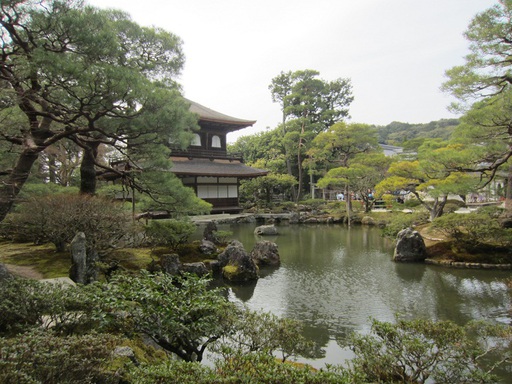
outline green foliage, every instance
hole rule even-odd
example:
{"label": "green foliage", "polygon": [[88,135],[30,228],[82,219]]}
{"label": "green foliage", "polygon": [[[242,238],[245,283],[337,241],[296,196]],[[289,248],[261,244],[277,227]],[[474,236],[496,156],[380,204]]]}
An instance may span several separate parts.
{"label": "green foliage", "polygon": [[[144,170],[136,175],[134,181],[137,185],[140,192],[136,197],[138,210],[145,211],[163,210],[177,218],[187,215],[200,214],[208,214],[211,210],[211,204],[197,197],[192,188],[186,187],[182,184],[181,180],[172,173],[172,165],[166,157],[157,161],[155,151],[153,151],[151,160],[147,159],[142,160]],[[163,156],[168,152],[161,150],[159,157]]]}
{"label": "green foliage", "polygon": [[[209,280],[192,276],[180,277],[142,272],[134,276],[116,275],[111,282],[64,288],[22,279],[4,280],[0,286],[0,383],[102,383],[117,382],[121,379],[128,383],[352,383],[382,382],[387,383],[445,383],[485,383],[496,382],[491,370],[509,358],[512,333],[509,327],[474,322],[462,327],[450,322],[397,319],[396,324],[373,321],[370,335],[354,334],[349,345],[356,355],[347,368],[331,367],[318,371],[302,364],[281,362],[274,355],[278,353],[283,361],[290,356],[307,355],[313,346],[303,338],[301,325],[295,321],[245,309],[237,309],[216,291],[208,289]],[[152,352],[147,356],[133,343],[128,342],[142,365],[126,365],[120,369],[112,362],[114,346],[127,344],[113,333],[133,336],[137,341],[141,334],[151,338],[166,350],[182,357],[185,361],[178,361],[162,356],[159,361]],[[214,368],[190,361],[201,360],[203,352],[216,340],[216,350],[221,352],[214,361]],[[486,366],[490,354],[498,354],[496,366]],[[113,334],[94,333],[93,329],[107,331]]]}
{"label": "green foliage", "polygon": [[[101,148],[129,156],[135,163],[130,171],[115,170],[136,185],[138,191],[155,195],[148,187],[166,185],[166,192],[173,192],[168,183],[152,184],[145,179],[139,182],[141,159],[166,155],[164,150],[170,139],[181,146],[190,138],[190,131],[197,126],[197,118],[189,110],[189,105],[182,97],[176,79],[182,68],[184,61],[180,38],[159,28],[141,26],[131,20],[129,15],[119,11],[94,8],[81,1],[63,1],[51,0],[44,3],[24,0],[2,2],[2,21],[1,28],[4,60],[0,62],[1,72],[10,72],[0,87],[2,131],[0,147],[3,171],[0,186],[0,221],[6,216],[39,157],[52,156],[61,150],[73,157],[76,165],[77,148],[59,146],[68,139],[84,148],[96,143],[105,143]],[[54,168],[66,168],[65,161],[54,157],[47,164],[51,172],[45,176],[51,181],[59,181]],[[70,182],[72,171],[66,172],[66,183]]]}
{"label": "green foliage", "polygon": [[496,4],[475,16],[471,21],[464,35],[470,42],[470,53],[465,56],[465,64],[454,67],[446,71],[448,79],[443,85],[444,90],[449,92],[463,102],[471,103],[474,99],[495,95],[510,85],[509,75],[510,67],[509,57],[512,46],[511,40],[509,39],[512,4],[507,0],[499,0]]}
{"label": "green foliage", "polygon": [[414,124],[399,122],[393,122],[385,126],[379,126],[377,127],[379,142],[391,145],[395,145],[404,147],[404,150],[416,151],[425,139],[434,138],[439,138],[444,140],[448,140],[455,127],[459,124],[459,119],[440,119],[442,120],[421,124]]}
{"label": "green foliage", "polygon": [[444,212],[447,213],[452,213],[456,211],[461,208],[466,206],[466,204],[464,201],[451,199],[449,200],[447,200],[447,201],[444,208]]}
{"label": "green foliage", "polygon": [[480,179],[471,174],[454,170],[467,160],[465,156],[460,156],[461,148],[459,144],[449,143],[438,140],[426,140],[418,150],[418,159],[410,161],[401,161],[391,164],[388,171],[388,177],[375,186],[377,195],[403,190],[411,192],[429,213],[432,220],[443,215],[445,205],[450,194],[465,195],[477,189]]}
{"label": "green foliage", "polygon": [[[457,154],[461,159],[459,167],[466,170],[495,170],[501,167],[507,172],[509,166],[507,162],[510,155],[510,144],[512,137],[508,127],[512,114],[512,92],[508,90],[498,95],[473,104],[472,106],[461,119],[461,124],[455,131],[453,135],[453,141],[461,146]],[[488,174],[482,173],[483,180],[487,180],[492,173]]]}
{"label": "green foliage", "polygon": [[21,335],[15,338],[0,338],[0,382],[5,383],[30,384],[45,383],[49,384],[102,383],[117,383],[118,379],[114,372],[110,372],[106,369],[113,356],[112,352],[116,343],[116,338],[110,335],[100,334],[60,337],[48,332],[34,330]]}
{"label": "green foliage", "polygon": [[209,280],[192,276],[174,277],[167,274],[158,274],[152,275],[145,271],[141,271],[137,276],[129,276],[120,274],[114,276],[108,285],[108,299],[113,309],[121,311],[126,314],[122,321],[132,326],[134,331],[144,334],[168,352],[172,352],[186,361],[201,361],[205,351],[210,344],[231,330],[234,312],[234,306],[223,297],[218,290],[209,290]]}
{"label": "green foliage", "polygon": [[512,246],[512,229],[502,227],[496,217],[492,217],[493,211],[486,212],[486,210],[464,214],[458,214],[454,213],[435,219],[432,223],[432,228],[437,230],[443,233],[451,239],[454,243],[455,248],[466,251],[470,253],[480,251],[484,249],[488,246],[508,247]]}
{"label": "green foliage", "polygon": [[24,332],[32,328],[39,328],[50,329],[54,332],[65,335],[89,330],[96,325],[96,319],[94,311],[104,310],[101,300],[95,301],[95,294],[91,294],[91,289],[87,289],[68,285],[64,290],[60,285],[43,283],[28,279],[15,278],[4,281],[0,285],[0,311],[2,315],[0,319],[0,335],[13,335]]}
{"label": "green foliage", "polygon": [[173,249],[175,249],[179,246],[187,242],[191,235],[195,232],[196,228],[195,224],[189,221],[183,220],[152,220],[145,228],[145,234],[147,243],[154,246],[168,246]]}
{"label": "green foliage", "polygon": [[232,236],[233,236],[233,232],[232,231],[224,230],[218,230],[213,233],[219,244],[227,244]]}
{"label": "green foliage", "polygon": [[223,356],[225,360],[230,360],[234,356],[251,353],[258,352],[266,353],[270,356],[280,355],[283,363],[290,357],[307,356],[312,354],[314,344],[303,337],[303,327],[301,323],[292,319],[280,318],[272,314],[265,312],[252,311],[247,308],[243,308],[238,312],[233,325],[234,331],[224,336],[220,343],[216,346],[216,350]]}
{"label": "green foliage", "polygon": [[[512,113],[511,107],[510,75],[511,63],[509,59],[512,49],[512,41],[510,37],[510,30],[512,3],[508,0],[499,0],[496,4],[475,16],[471,21],[465,33],[465,37],[469,40],[470,53],[466,55],[464,64],[453,67],[446,71],[447,80],[443,85],[443,89],[453,95],[459,100],[459,104],[452,104],[452,110],[467,112],[462,121],[461,127],[454,134],[456,141],[468,144],[464,151],[471,159],[463,165],[463,169],[484,171],[491,170],[491,178],[499,168],[505,166],[508,170],[511,151],[510,140],[511,142],[510,120]],[[483,171],[484,176],[489,176]]]}
{"label": "green foliage", "polygon": [[404,207],[407,208],[415,208],[421,205],[421,202],[416,199],[407,199],[404,203]]}
{"label": "green foliage", "polygon": [[27,182],[22,192],[20,192],[19,197],[21,201],[32,199],[41,198],[47,196],[51,194],[63,194],[74,195],[78,194],[79,190],[77,187],[63,187],[57,184],[53,183]]}
{"label": "green foliage", "polygon": [[217,361],[214,368],[203,366],[196,363],[191,363],[176,361],[170,361],[155,366],[143,365],[139,367],[134,367],[130,372],[133,384],[175,383],[188,384],[233,384],[238,383],[267,384],[271,383],[290,384],[302,383],[307,384],[335,384],[352,383],[349,378],[330,370],[317,371],[305,365],[282,363],[271,356],[262,353],[246,354],[239,353],[233,356],[228,360]]}
{"label": "green foliage", "polygon": [[304,183],[304,168],[303,159],[305,159],[306,153],[316,135],[348,116],[348,108],[353,100],[351,83],[349,79],[339,79],[328,82],[318,78],[319,72],[312,70],[301,70],[293,72],[282,72],[273,79],[269,87],[273,101],[280,103],[283,116],[283,121],[281,127],[281,137],[286,161],[287,171],[289,175],[297,175],[298,185],[295,200],[300,200]]}
{"label": "green foliage", "polygon": [[[473,383],[495,383],[497,378],[491,373],[493,367],[486,366],[485,357],[494,351],[504,352],[510,343],[512,334],[509,327],[487,325],[480,323],[471,323],[463,327],[448,321],[412,320],[397,319],[396,324],[373,320],[371,333],[367,335],[354,334],[351,341],[351,348],[357,356],[350,363],[352,373],[362,378],[363,382],[396,383],[423,383],[430,382],[450,384]],[[502,356],[504,362],[510,352]]]}
{"label": "green foliage", "polygon": [[266,354],[246,354],[240,353],[226,360],[222,360],[216,364],[216,368],[222,378],[229,383],[243,383],[247,382],[259,384],[269,383],[292,384],[298,383],[311,384],[335,384],[352,383],[353,381],[341,371],[338,373],[333,370],[323,370],[317,371],[306,365],[300,365],[292,363],[282,363],[273,357]]}
{"label": "green foliage", "polygon": [[339,201],[335,200],[337,201],[331,201],[327,202],[326,209],[327,211],[337,213],[345,212],[346,210],[346,202],[344,201]]}
{"label": "green foliage", "polygon": [[252,179],[242,181],[240,189],[240,197],[242,201],[251,202],[259,206],[271,206],[273,198],[276,196],[280,196],[285,198],[289,198],[293,187],[297,185],[297,180],[292,176],[285,174],[272,174]]}
{"label": "green foliage", "polygon": [[303,206],[304,209],[309,210],[316,210],[321,209],[325,207],[327,203],[325,200],[321,199],[306,199],[308,200],[303,200],[298,203]]}
{"label": "green foliage", "polygon": [[54,244],[58,251],[63,251],[73,238],[77,232],[84,232],[86,236],[88,247],[101,251],[106,251],[129,232],[129,228],[131,221],[129,216],[121,204],[116,204],[110,200],[83,195],[57,194],[32,199],[19,206],[19,213],[13,214],[12,218],[4,226],[4,233],[12,237],[21,236],[37,243],[42,242],[50,242]]}
{"label": "green foliage", "polygon": [[[381,148],[378,144],[376,131],[374,127],[364,124],[357,124],[355,123],[347,124],[343,122],[337,122],[328,129],[318,134],[314,139],[308,153],[310,157],[309,163],[312,168],[327,170],[332,167],[332,163],[345,167],[349,166],[351,161],[358,155],[383,152]],[[363,163],[362,159],[359,163]]]}
{"label": "green foliage", "polygon": [[253,135],[239,137],[236,142],[228,146],[229,153],[238,153],[242,155],[246,163],[254,167],[266,169],[276,174],[283,174],[287,172],[286,163],[286,158],[282,141],[282,131],[281,126],[277,128],[257,133]]}
{"label": "green foliage", "polygon": [[169,383],[192,384],[211,384],[228,382],[220,378],[218,373],[208,366],[193,362],[180,361],[173,360],[169,360],[157,365],[150,365],[146,364],[131,367],[128,375],[130,379],[129,382],[133,384],[165,384]]}
{"label": "green foliage", "polygon": [[418,211],[416,212],[410,213],[394,212],[385,226],[382,230],[384,236],[389,237],[394,239],[400,231],[409,227],[413,228],[414,227],[428,222],[428,214],[423,211]]}

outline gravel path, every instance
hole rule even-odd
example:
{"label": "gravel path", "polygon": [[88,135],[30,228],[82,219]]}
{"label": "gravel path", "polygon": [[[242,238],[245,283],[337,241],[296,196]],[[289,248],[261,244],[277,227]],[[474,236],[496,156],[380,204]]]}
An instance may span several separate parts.
{"label": "gravel path", "polygon": [[20,277],[34,279],[39,280],[43,279],[43,275],[30,266],[21,266],[9,264],[4,264],[9,271],[13,274]]}

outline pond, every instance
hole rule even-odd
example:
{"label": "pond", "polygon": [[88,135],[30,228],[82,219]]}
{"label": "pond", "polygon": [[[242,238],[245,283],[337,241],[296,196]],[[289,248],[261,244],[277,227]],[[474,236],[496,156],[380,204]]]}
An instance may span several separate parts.
{"label": "pond", "polygon": [[[230,287],[230,300],[243,302],[251,309],[269,311],[279,316],[300,320],[305,324],[307,336],[313,339],[322,346],[323,352],[319,351],[315,359],[306,361],[316,367],[323,367],[326,363],[339,364],[351,356],[350,351],[342,347],[349,334],[355,331],[368,332],[372,318],[383,321],[394,321],[395,314],[401,314],[408,318],[421,318],[439,320],[450,320],[462,325],[473,319],[480,319],[512,325],[511,299],[506,283],[512,276],[512,271],[456,269],[420,264],[402,264],[391,262],[394,244],[381,236],[380,230],[374,227],[360,226],[348,228],[344,225],[278,225],[279,235],[265,238],[278,244],[281,261],[280,268],[260,270],[260,279],[254,284]],[[233,237],[243,243],[247,251],[251,250],[256,242],[262,239],[252,234],[256,225],[250,224],[218,225],[218,229],[232,231]]]}

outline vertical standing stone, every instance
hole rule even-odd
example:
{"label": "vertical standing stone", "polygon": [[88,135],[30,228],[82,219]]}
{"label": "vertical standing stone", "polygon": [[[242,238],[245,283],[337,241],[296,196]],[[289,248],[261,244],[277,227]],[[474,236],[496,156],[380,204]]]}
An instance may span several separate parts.
{"label": "vertical standing stone", "polygon": [[75,283],[84,284],[87,282],[87,260],[86,237],[83,232],[78,232],[73,239],[70,246],[72,263],[70,271],[70,277]]}
{"label": "vertical standing stone", "polygon": [[204,239],[213,243],[214,244],[219,244],[219,240],[216,234],[217,230],[217,226],[215,222],[216,221],[209,221],[203,233],[203,239]]}

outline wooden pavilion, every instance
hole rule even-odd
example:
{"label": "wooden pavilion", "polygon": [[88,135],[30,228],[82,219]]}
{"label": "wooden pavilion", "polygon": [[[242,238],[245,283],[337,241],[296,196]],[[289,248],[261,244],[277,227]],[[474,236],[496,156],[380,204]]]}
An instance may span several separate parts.
{"label": "wooden pavilion", "polygon": [[227,153],[227,134],[234,131],[251,126],[256,122],[254,121],[235,118],[210,109],[195,102],[188,100],[190,104],[190,111],[198,115],[198,123],[201,129],[196,134],[191,144],[187,150],[172,150],[171,159],[173,163],[172,172],[180,178],[185,186],[193,188],[198,197],[212,204],[212,213],[235,213],[241,211],[239,200],[239,190],[240,180],[266,175],[268,171],[247,166],[243,162],[241,155],[231,155]]}

